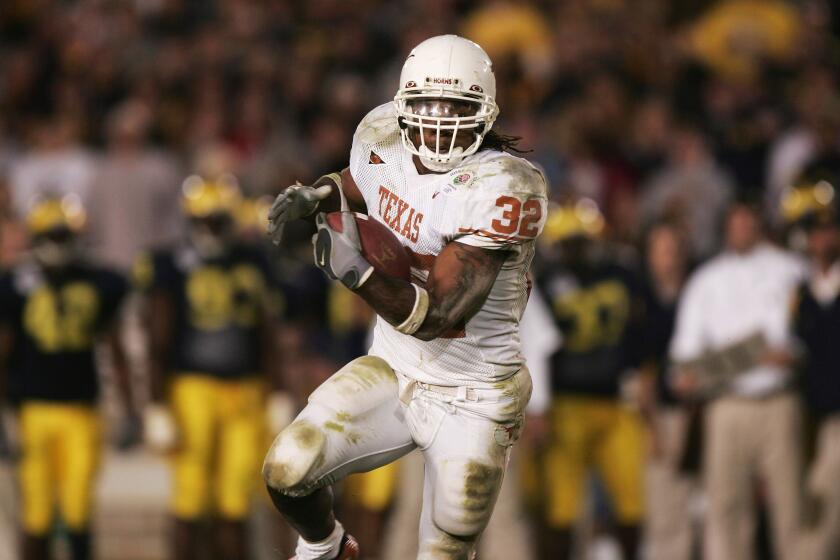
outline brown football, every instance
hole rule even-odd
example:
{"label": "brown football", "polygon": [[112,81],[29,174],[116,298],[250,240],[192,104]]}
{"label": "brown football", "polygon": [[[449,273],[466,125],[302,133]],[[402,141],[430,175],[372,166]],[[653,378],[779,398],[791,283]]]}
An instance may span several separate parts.
{"label": "brown football", "polygon": [[[353,212],[359,233],[362,249],[362,254],[369,263],[379,272],[388,276],[410,281],[410,259],[406,251],[394,233],[386,226],[380,222],[364,214]],[[333,212],[326,215],[327,223],[333,230],[340,232],[343,230],[341,219],[341,212]]]}

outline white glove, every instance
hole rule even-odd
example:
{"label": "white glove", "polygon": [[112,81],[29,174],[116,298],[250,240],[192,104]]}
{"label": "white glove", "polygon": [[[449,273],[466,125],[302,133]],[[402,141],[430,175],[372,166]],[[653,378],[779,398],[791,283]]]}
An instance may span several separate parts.
{"label": "white glove", "polygon": [[293,397],[287,392],[276,391],[271,393],[268,398],[266,405],[266,419],[268,428],[273,436],[277,434],[292,422],[295,416],[296,410],[296,406]]}
{"label": "white glove", "polygon": [[150,404],[144,411],[144,416],[143,420],[144,428],[144,440],[147,446],[154,451],[160,453],[166,453],[174,449],[176,442],[176,429],[174,420],[168,408],[159,404]]}
{"label": "white glove", "polygon": [[373,271],[373,266],[361,255],[361,241],[353,212],[341,212],[342,232],[335,231],[328,225],[325,214],[321,213],[316,217],[317,234],[313,237],[314,255],[315,265],[327,274],[330,278],[338,280],[351,290],[356,290],[365,282]]}
{"label": "white glove", "polygon": [[323,185],[317,188],[297,184],[287,188],[284,192],[278,195],[269,211],[268,233],[274,244],[280,244],[285,223],[312,215],[316,210],[321,200],[327,198],[332,191],[332,185]]}

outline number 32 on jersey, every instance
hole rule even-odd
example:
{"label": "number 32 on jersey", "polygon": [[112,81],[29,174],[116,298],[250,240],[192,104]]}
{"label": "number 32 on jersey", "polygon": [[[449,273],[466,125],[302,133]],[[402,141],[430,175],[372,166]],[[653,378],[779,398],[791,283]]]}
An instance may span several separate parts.
{"label": "number 32 on jersey", "polygon": [[539,232],[538,225],[542,216],[542,207],[539,199],[528,199],[524,203],[519,199],[511,196],[503,195],[496,198],[496,206],[502,209],[501,218],[492,220],[491,225],[494,232],[508,236],[516,236],[524,238],[535,238]]}

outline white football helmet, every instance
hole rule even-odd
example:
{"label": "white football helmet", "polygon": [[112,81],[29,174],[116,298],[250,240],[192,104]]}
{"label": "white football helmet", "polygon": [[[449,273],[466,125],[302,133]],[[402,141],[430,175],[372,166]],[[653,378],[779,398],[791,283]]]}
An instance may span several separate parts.
{"label": "white football helmet", "polygon": [[[404,147],[410,152],[419,156],[424,166],[434,171],[443,172],[453,169],[465,157],[477,151],[485,135],[491,128],[499,112],[495,99],[496,87],[491,60],[483,49],[476,43],[455,35],[442,35],[425,40],[411,51],[402,69],[399,88],[394,99]],[[470,130],[475,134],[474,142],[465,148],[455,146],[458,131]],[[435,144],[428,147],[424,133],[427,129],[435,132]],[[419,131],[419,147],[408,135]],[[445,139],[442,143],[442,131]]]}

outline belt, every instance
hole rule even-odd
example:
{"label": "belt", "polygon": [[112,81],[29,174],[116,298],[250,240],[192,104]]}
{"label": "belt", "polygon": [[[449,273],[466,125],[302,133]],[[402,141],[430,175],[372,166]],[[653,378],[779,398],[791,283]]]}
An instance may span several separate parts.
{"label": "belt", "polygon": [[431,384],[417,381],[416,383],[418,387],[425,390],[449,396],[458,401],[477,401],[481,400],[476,389],[465,386],[447,386]]}
{"label": "belt", "polygon": [[491,388],[485,389],[475,388],[464,386],[447,386],[427,383],[414,380],[409,380],[406,385],[400,393],[400,399],[402,403],[408,405],[413,395],[416,388],[417,388],[449,397],[451,401],[464,402],[498,402],[500,398],[501,389]]}

